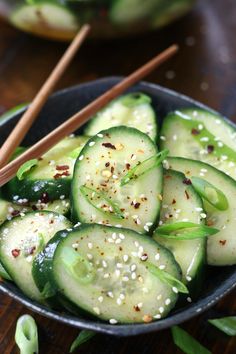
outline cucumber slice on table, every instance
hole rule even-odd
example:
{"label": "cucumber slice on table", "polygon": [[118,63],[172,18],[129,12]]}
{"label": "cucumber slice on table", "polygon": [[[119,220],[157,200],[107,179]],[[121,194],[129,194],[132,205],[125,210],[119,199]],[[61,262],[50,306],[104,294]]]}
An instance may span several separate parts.
{"label": "cucumber slice on table", "polygon": [[94,136],[102,130],[110,128],[115,126],[124,125],[129,127],[133,127],[147,134],[151,139],[156,140],[157,138],[157,120],[155,112],[151,105],[151,98],[145,94],[137,92],[139,93],[131,93],[120,97],[109,104],[102,110],[96,114],[94,118],[90,121],[85,130],[85,134],[89,136]]}
{"label": "cucumber slice on table", "polygon": [[[185,175],[181,173],[171,170],[165,170],[164,175],[163,199],[160,217],[160,225],[170,224],[181,221],[190,222],[197,224],[201,224],[205,222],[200,215],[203,211],[203,206],[202,201],[191,185],[187,185],[184,183],[185,179]],[[203,271],[206,255],[206,238],[201,238],[190,240],[176,240],[158,236],[157,230],[152,237],[161,244],[166,247],[173,253],[176,260],[179,264],[182,270],[182,281],[191,289],[193,294],[198,290],[203,275]]]}
{"label": "cucumber slice on table", "polygon": [[47,0],[36,3],[24,5],[17,7],[15,11],[11,14],[10,21],[12,23],[17,27],[21,29],[26,31],[33,32],[40,35],[47,35],[48,32],[50,32],[51,37],[58,37],[61,39],[69,39],[78,31],[79,25],[76,17],[69,9],[58,2],[46,1]]}
{"label": "cucumber slice on table", "polygon": [[113,22],[117,24],[129,24],[129,23],[142,20],[149,16],[151,16],[153,11],[157,8],[158,4],[162,2],[164,0],[114,0],[114,4],[112,6],[110,13],[110,17],[112,21]]}
{"label": "cucumber slice on table", "polygon": [[63,216],[52,212],[41,211],[29,213],[24,216],[19,216],[10,221],[6,221],[0,228],[0,258],[4,268],[5,268],[13,280],[24,293],[31,298],[42,302],[42,297],[35,284],[31,274],[32,264],[35,257],[44,247],[49,240],[54,236],[57,231],[70,227],[71,225],[70,221]]}
{"label": "cucumber slice on table", "polygon": [[[206,217],[206,224],[220,230],[216,235],[215,235],[208,238],[207,245],[207,258],[208,264],[218,266],[223,266],[236,264],[236,239],[235,235],[236,225],[236,181],[222,172],[207,164],[199,161],[184,159],[186,158],[179,158],[169,157],[167,160],[170,168],[176,170],[181,171],[189,179],[189,183],[191,183],[191,179],[194,181],[193,177],[197,178],[199,181],[203,181],[203,187],[204,183],[209,190],[204,192],[213,205],[218,197],[222,202],[222,206],[225,206],[224,210],[218,209],[204,199],[204,208],[207,214],[201,216]],[[222,199],[222,192],[225,197],[225,199]],[[204,182],[205,180],[209,185]],[[225,202],[226,199],[227,205]]]}
{"label": "cucumber slice on table", "polygon": [[18,176],[14,178],[3,187],[4,195],[10,199],[15,200],[21,198],[26,199],[29,201],[36,201],[42,198],[43,194],[47,193],[50,201],[57,199],[68,197],[70,193],[70,188],[75,160],[88,139],[88,137],[78,136],[76,137],[69,137],[64,139],[47,152],[41,159],[37,160],[32,169],[26,170],[20,180]]}
{"label": "cucumber slice on table", "polygon": [[219,115],[198,109],[182,109],[169,114],[164,120],[161,132],[161,147],[169,150],[171,156],[176,156],[203,161],[221,170],[236,180],[236,129],[226,121]]}
{"label": "cucumber slice on table", "polygon": [[149,231],[155,224],[159,214],[160,206],[160,195],[162,192],[162,168],[161,161],[158,162],[158,154],[157,147],[148,136],[136,129],[122,126],[102,131],[98,134],[89,140],[81,152],[75,164],[74,175],[72,185],[72,213],[75,220],[88,223],[99,223],[111,225],[118,225],[136,230],[144,233]]}
{"label": "cucumber slice on table", "polygon": [[[113,324],[120,322],[124,323],[147,322],[164,317],[175,305],[178,295],[174,283],[166,283],[151,272],[157,268],[161,272],[167,273],[178,281],[181,276],[180,268],[169,251],[150,238],[141,235],[131,230],[105,226],[96,224],[85,224],[69,232],[65,237],[61,237],[60,242],[54,247],[51,241],[50,246],[45,248],[48,271],[50,281],[60,294],[80,309],[92,314]],[[160,265],[164,270],[160,270]]]}

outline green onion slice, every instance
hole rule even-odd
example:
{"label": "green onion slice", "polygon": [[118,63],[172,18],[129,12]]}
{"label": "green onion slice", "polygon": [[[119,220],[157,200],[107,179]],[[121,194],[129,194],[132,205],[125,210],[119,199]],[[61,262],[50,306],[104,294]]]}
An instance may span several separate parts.
{"label": "green onion slice", "polygon": [[228,201],[226,197],[223,192],[207,181],[201,178],[197,177],[192,177],[191,180],[193,186],[197,193],[204,199],[217,209],[222,211],[228,209]]}
{"label": "green onion slice", "polygon": [[158,278],[164,283],[168,284],[170,287],[175,288],[176,288],[178,292],[188,294],[189,292],[186,286],[180,281],[171,275],[167,272],[158,268],[158,267],[151,263],[147,261],[146,260],[145,265],[150,272],[152,274]]}
{"label": "green onion slice", "polygon": [[36,167],[38,164],[38,160],[36,159],[26,161],[23,165],[22,164],[18,170],[16,175],[19,180],[23,180],[27,174],[28,173],[32,170],[32,168]]}
{"label": "green onion slice", "polygon": [[201,344],[184,330],[178,326],[174,326],[171,328],[172,336],[173,340],[176,346],[180,348],[184,353],[189,354],[211,354],[211,352]]}
{"label": "green onion slice", "polygon": [[16,343],[18,346],[20,350],[20,354],[35,354],[39,353],[38,342],[38,335],[37,326],[35,321],[32,316],[28,315],[23,315],[18,319],[16,327],[15,338]]}
{"label": "green onion slice", "polygon": [[190,222],[177,222],[170,224],[166,224],[158,227],[155,232],[155,235],[162,237],[169,238],[167,239],[184,240],[188,240],[207,237],[216,234],[220,230],[208,226],[194,223]]}
{"label": "green onion slice", "polygon": [[88,341],[93,337],[97,334],[96,333],[92,331],[88,330],[82,330],[78,336],[74,341],[72,344],[70,349],[70,353],[71,353],[77,349],[80,346],[84,343]]}
{"label": "green onion slice", "polygon": [[217,319],[213,319],[207,321],[210,323],[229,336],[236,336],[236,316],[231,316],[222,318]]}
{"label": "green onion slice", "polygon": [[124,219],[124,216],[119,207],[117,203],[108,198],[107,197],[103,192],[99,192],[89,187],[83,186],[81,186],[80,189],[81,192],[88,202],[94,207],[101,212],[109,215],[119,219]]}
{"label": "green onion slice", "polygon": [[126,174],[122,177],[120,184],[122,187],[131,181],[136,179],[148,172],[152,169],[159,166],[167,156],[169,152],[166,148],[164,150],[160,152],[156,155],[151,157],[136,165]]}

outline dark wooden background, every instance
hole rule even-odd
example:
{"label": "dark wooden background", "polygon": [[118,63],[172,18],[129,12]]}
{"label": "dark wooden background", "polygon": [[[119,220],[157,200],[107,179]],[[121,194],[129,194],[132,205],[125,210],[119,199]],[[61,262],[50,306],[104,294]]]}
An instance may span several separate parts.
{"label": "dark wooden background", "polygon": [[[183,18],[167,28],[158,32],[132,39],[107,41],[91,41],[86,43],[63,78],[58,88],[65,87],[101,77],[112,75],[126,75],[173,42],[179,43],[181,48],[180,53],[150,76],[148,80],[181,92],[205,103],[236,121],[236,5],[235,0],[199,0],[193,11]],[[29,36],[14,29],[0,20],[0,113],[20,103],[30,101],[34,96],[66,48],[66,44],[47,41]],[[78,352],[89,354],[142,354],[181,353],[172,343],[169,330],[133,338],[115,338],[107,336],[99,335],[79,349]],[[236,313],[235,290],[210,311],[182,325],[215,354],[231,354],[236,353],[236,338],[230,338],[208,324],[206,319],[217,314],[227,315]],[[47,354],[62,354],[67,353],[71,343],[78,334],[78,330],[55,322],[34,314],[40,329],[40,353]],[[23,313],[31,313],[26,308],[0,293],[0,354],[19,353],[14,345],[14,335],[16,319]]]}

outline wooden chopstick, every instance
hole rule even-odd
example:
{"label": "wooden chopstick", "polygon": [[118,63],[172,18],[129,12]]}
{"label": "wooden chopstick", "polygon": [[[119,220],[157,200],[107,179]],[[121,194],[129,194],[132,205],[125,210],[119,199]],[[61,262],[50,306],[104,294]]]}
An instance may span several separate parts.
{"label": "wooden chopstick", "polygon": [[6,140],[2,146],[0,150],[0,167],[3,167],[9,160],[12,154],[15,150],[17,146],[19,146],[28,131],[32,125],[41,109],[52,91],[66,69],[78,50],[88,34],[90,27],[89,25],[84,25],[74,39],[56,66],[48,78],[39,91],[27,110],[23,115]]}
{"label": "wooden chopstick", "polygon": [[65,137],[73,132],[90,119],[89,118],[113,99],[122,93],[128,88],[146,76],[158,66],[164,62],[176,53],[178,49],[178,45],[172,45],[134,72],[100,96],[58,127],[43,138],[21,155],[0,170],[0,186],[1,186],[8,182],[14,176],[21,165],[28,160],[40,157],[53,146]]}

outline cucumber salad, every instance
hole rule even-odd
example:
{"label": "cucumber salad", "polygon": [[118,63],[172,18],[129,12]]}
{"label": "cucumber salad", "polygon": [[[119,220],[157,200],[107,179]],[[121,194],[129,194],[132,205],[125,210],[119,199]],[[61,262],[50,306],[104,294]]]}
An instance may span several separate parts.
{"label": "cucumber salad", "polygon": [[[236,264],[236,129],[219,115],[195,108],[182,109],[169,113],[164,119],[161,128],[157,123],[159,119],[153,107],[151,98],[145,93],[137,92],[124,95],[114,100],[94,116],[84,128],[80,136],[70,136],[64,139],[40,158],[28,161],[19,168],[16,176],[0,190],[0,274],[4,281],[14,282],[29,298],[60,311],[66,310],[75,314],[96,317],[113,325],[123,323],[147,323],[164,318],[173,308],[195,301],[203,284],[206,266],[227,266]],[[26,149],[21,147],[16,150],[13,159]]]}

